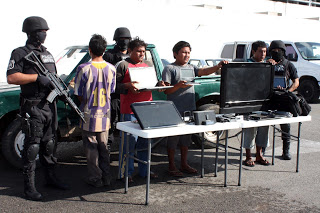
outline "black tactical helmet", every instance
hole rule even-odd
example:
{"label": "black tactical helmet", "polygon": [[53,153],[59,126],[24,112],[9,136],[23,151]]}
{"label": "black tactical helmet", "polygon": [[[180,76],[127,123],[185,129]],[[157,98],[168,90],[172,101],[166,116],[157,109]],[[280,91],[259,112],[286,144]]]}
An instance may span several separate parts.
{"label": "black tactical helmet", "polygon": [[26,18],[23,23],[22,31],[26,33],[30,33],[39,30],[49,30],[49,28],[45,19],[42,18],[37,16],[33,16]]}
{"label": "black tactical helmet", "polygon": [[130,38],[131,40],[131,35],[129,29],[125,27],[119,27],[121,28],[117,28],[115,31],[114,35],[113,40],[115,40],[115,41],[122,37],[125,38]]}
{"label": "black tactical helmet", "polygon": [[279,40],[275,40],[271,42],[269,49],[270,53],[273,49],[281,49],[285,52],[286,51],[286,47],[283,41]]}

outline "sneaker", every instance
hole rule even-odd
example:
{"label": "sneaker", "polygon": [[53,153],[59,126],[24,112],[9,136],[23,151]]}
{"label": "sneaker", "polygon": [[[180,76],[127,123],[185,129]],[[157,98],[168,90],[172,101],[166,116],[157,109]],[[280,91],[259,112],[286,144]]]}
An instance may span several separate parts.
{"label": "sneaker", "polygon": [[85,179],[86,183],[90,185],[99,188],[97,187],[102,187],[104,184],[101,179],[86,179],[86,181]]}
{"label": "sneaker", "polygon": [[112,177],[110,175],[102,177],[102,181],[104,186],[110,186]]}

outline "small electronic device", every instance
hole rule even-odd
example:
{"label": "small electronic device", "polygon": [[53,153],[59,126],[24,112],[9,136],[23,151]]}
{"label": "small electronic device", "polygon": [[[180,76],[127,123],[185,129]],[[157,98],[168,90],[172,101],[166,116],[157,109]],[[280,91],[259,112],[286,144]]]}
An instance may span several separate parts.
{"label": "small electronic device", "polygon": [[193,113],[195,125],[210,125],[216,123],[216,115],[214,111],[212,110],[206,110],[204,111],[193,111]]}

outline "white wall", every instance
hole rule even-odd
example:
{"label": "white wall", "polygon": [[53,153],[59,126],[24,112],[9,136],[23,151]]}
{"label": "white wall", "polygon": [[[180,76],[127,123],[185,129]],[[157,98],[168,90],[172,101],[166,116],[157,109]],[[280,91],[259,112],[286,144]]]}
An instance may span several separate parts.
{"label": "white wall", "polygon": [[[192,58],[218,58],[223,43],[228,41],[241,40],[263,40],[280,39],[287,40],[320,41],[319,33],[320,21],[302,19],[302,17],[312,17],[319,16],[320,9],[279,3],[263,0],[127,0],[119,0],[115,1],[105,0],[86,1],[82,0],[59,0],[51,1],[29,0],[12,0],[6,2],[0,15],[1,25],[1,35],[2,51],[0,51],[0,82],[6,82],[6,71],[11,52],[14,48],[25,45],[26,35],[21,31],[23,20],[29,16],[40,16],[46,19],[50,28],[45,45],[54,56],[58,55],[65,47],[75,45],[87,44],[92,34],[97,33],[104,35],[109,43],[113,43],[112,39],[115,28],[124,26],[130,29],[132,36],[138,36],[148,42],[156,45],[161,57],[173,62],[172,51],[173,45],[180,40],[185,40],[191,43],[192,49]],[[264,11],[284,13],[282,17],[255,14],[255,12],[266,12]],[[202,4],[221,6],[223,9],[214,9],[190,6]]]}

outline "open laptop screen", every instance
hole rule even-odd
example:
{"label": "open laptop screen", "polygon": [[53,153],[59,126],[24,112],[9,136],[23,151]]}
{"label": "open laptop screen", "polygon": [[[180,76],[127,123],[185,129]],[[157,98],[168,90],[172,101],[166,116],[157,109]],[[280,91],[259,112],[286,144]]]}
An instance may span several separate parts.
{"label": "open laptop screen", "polygon": [[129,68],[129,73],[131,81],[136,81],[139,83],[135,86],[139,89],[150,88],[155,87],[158,81],[154,67],[140,67],[136,68]]}
{"label": "open laptop screen", "polygon": [[154,67],[136,67],[134,68],[129,68],[129,72],[130,78],[132,82],[135,81],[139,83],[135,84],[135,86],[140,90],[138,91],[152,90],[167,89],[172,87],[174,86],[156,86],[158,82],[157,75],[156,77],[156,72]]}
{"label": "open laptop screen", "polygon": [[281,86],[282,88],[286,88],[287,86],[286,84],[286,80],[284,76],[274,76],[274,88],[278,88],[276,87]]}
{"label": "open laptop screen", "polygon": [[131,104],[131,108],[135,115],[140,125],[141,129],[148,129],[168,127],[175,126],[184,125],[185,123],[182,119],[180,114],[172,101],[147,101],[145,102],[139,102]]}
{"label": "open laptop screen", "polygon": [[187,84],[192,85],[198,85],[201,83],[195,83],[194,80],[195,82],[195,77],[194,70],[190,68],[181,68],[180,71],[180,79],[184,81],[187,81]]}
{"label": "open laptop screen", "polygon": [[194,70],[190,68],[181,68],[180,71],[180,79],[182,80],[189,81],[193,81],[195,78]]}

